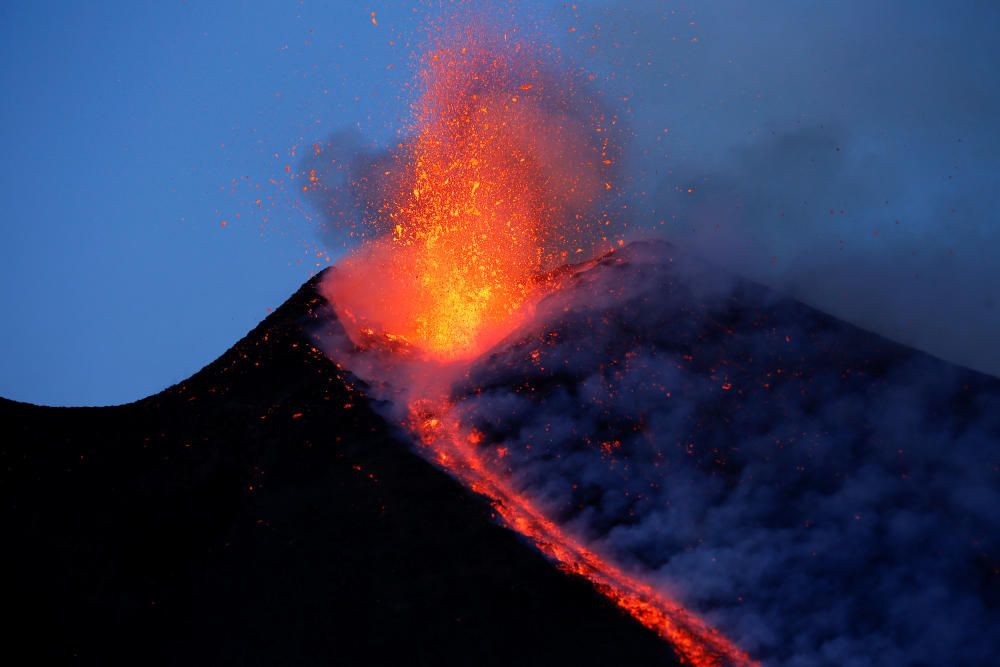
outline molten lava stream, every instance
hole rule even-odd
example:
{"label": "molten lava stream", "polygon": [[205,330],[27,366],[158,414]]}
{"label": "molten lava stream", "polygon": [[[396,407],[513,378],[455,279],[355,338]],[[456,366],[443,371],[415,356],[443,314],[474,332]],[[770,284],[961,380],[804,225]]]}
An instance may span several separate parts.
{"label": "molten lava stream", "polygon": [[420,445],[428,450],[433,460],[476,492],[486,497],[506,525],[527,537],[548,557],[555,561],[564,571],[586,578],[603,594],[645,626],[655,631],[672,645],[683,662],[700,667],[746,666],[758,664],[719,632],[678,603],[631,577],[619,568],[585,547],[537,510],[530,499],[511,488],[484,464],[467,432],[457,420],[449,416],[451,406],[446,399],[418,399],[410,402],[408,426]]}

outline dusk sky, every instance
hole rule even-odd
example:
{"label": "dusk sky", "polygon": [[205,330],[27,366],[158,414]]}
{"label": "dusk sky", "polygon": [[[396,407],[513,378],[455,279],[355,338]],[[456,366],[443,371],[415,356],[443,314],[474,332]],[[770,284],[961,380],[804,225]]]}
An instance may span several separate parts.
{"label": "dusk sky", "polygon": [[[0,6],[0,128],[5,149],[0,165],[0,267],[1,271],[0,396],[54,405],[98,405],[134,401],[189,376],[227,349],[339,251],[317,228],[322,219],[297,192],[296,170],[309,147],[349,128],[373,146],[384,146],[403,128],[412,56],[427,3],[181,2],[34,3],[11,1]],[[622,217],[735,271],[781,288],[855,323],[981,370],[999,374],[1000,280],[996,266],[1000,89],[997,80],[999,11],[992,2],[934,3],[908,2],[729,2],[691,3],[523,3],[519,15],[589,72],[633,132],[626,166],[631,205]]]}

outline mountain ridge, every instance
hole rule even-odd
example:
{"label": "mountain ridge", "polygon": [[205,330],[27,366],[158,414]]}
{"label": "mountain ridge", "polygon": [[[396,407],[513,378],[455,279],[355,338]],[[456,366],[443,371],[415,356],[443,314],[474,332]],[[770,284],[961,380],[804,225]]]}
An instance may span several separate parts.
{"label": "mountain ridge", "polygon": [[0,399],[0,422],[7,434],[0,450],[0,511],[7,546],[0,556],[7,614],[18,621],[6,628],[6,655],[106,665],[110,663],[341,664],[539,664],[570,660],[582,664],[677,664],[669,647],[582,581],[560,572],[514,533],[494,523],[488,504],[418,457],[370,407],[348,377],[313,346],[307,331],[319,319],[325,300],[316,293],[318,274],[223,355],[184,381],[137,402],[109,407],[49,408]]}

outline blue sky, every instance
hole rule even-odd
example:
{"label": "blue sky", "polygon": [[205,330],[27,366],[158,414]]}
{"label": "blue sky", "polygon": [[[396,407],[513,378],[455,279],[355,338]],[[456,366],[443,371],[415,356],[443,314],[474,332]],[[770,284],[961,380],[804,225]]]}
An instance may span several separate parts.
{"label": "blue sky", "polygon": [[[0,396],[39,403],[96,405],[132,401],[182,380],[231,346],[339,249],[320,247],[316,216],[297,195],[284,166],[295,167],[303,149],[348,128],[375,145],[392,139],[402,123],[412,44],[423,12],[437,2],[28,2],[9,0],[0,6],[0,134],[0,272]],[[980,369],[1000,374],[1000,268],[996,210],[1000,209],[1000,83],[997,78],[999,10],[989,2],[744,2],[721,0],[701,3],[660,2],[522,3],[523,9],[551,13],[552,41],[566,46],[569,59],[597,73],[601,90],[618,105],[633,134],[627,165],[634,196],[625,217],[736,271],[771,284],[864,326]]]}
{"label": "blue sky", "polygon": [[[389,28],[371,25],[369,9],[358,3],[141,2],[70,3],[5,2],[0,10],[0,64],[0,128],[5,149],[0,164],[0,263],[3,279],[0,295],[0,396],[51,404],[103,404],[134,400],[183,379],[222,353],[293,291],[314,269],[315,233],[289,197],[262,212],[255,207],[252,185],[284,178],[292,147],[323,140],[332,128],[356,124],[374,140],[388,136],[398,111],[391,83],[406,67],[405,50],[388,46]],[[377,16],[392,24],[393,13],[384,8]]]}

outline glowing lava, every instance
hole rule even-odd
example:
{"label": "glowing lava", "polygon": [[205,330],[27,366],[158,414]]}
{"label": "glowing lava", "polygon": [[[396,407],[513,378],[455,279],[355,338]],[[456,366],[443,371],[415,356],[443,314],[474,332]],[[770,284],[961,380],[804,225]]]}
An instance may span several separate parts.
{"label": "glowing lava", "polygon": [[519,312],[541,272],[565,261],[565,256],[590,254],[600,242],[607,248],[606,217],[582,215],[610,191],[609,119],[593,104],[581,104],[572,77],[554,77],[529,47],[504,34],[491,41],[486,27],[475,23],[441,39],[453,45],[431,50],[424,58],[420,78],[422,94],[414,108],[413,137],[396,148],[396,168],[384,171],[385,191],[370,224],[378,237],[340,265],[335,277],[326,284],[329,298],[340,306],[342,318],[353,335],[366,330],[382,331],[405,340],[428,355],[441,359],[469,358],[486,349],[516,325]]}
{"label": "glowing lava", "polygon": [[586,578],[603,594],[645,626],[656,632],[670,643],[683,661],[697,667],[751,666],[756,663],[718,631],[676,602],[649,586],[632,578],[622,570],[585,547],[537,510],[530,499],[510,488],[508,483],[489,470],[476,451],[477,437],[449,415],[449,405],[445,399],[412,401],[407,425],[433,460],[472,489],[486,497],[505,524],[529,538],[536,547],[553,560],[565,571]]}
{"label": "glowing lava", "polygon": [[343,363],[391,401],[407,405],[402,419],[429,458],[490,500],[500,518],[568,572],[584,577],[624,610],[669,641],[684,660],[698,666],[752,664],[747,656],[681,605],[637,581],[572,538],[484,465],[464,428],[449,416],[448,378],[513,330],[529,313],[534,298],[557,287],[550,269],[610,247],[608,203],[614,195],[611,135],[615,120],[583,91],[576,76],[544,66],[537,50],[504,33],[490,39],[488,27],[475,22],[443,33],[439,41],[448,46],[432,49],[423,61],[412,139],[397,145],[393,169],[384,170],[384,188],[370,223],[376,236],[334,269],[322,286],[356,348]]}

